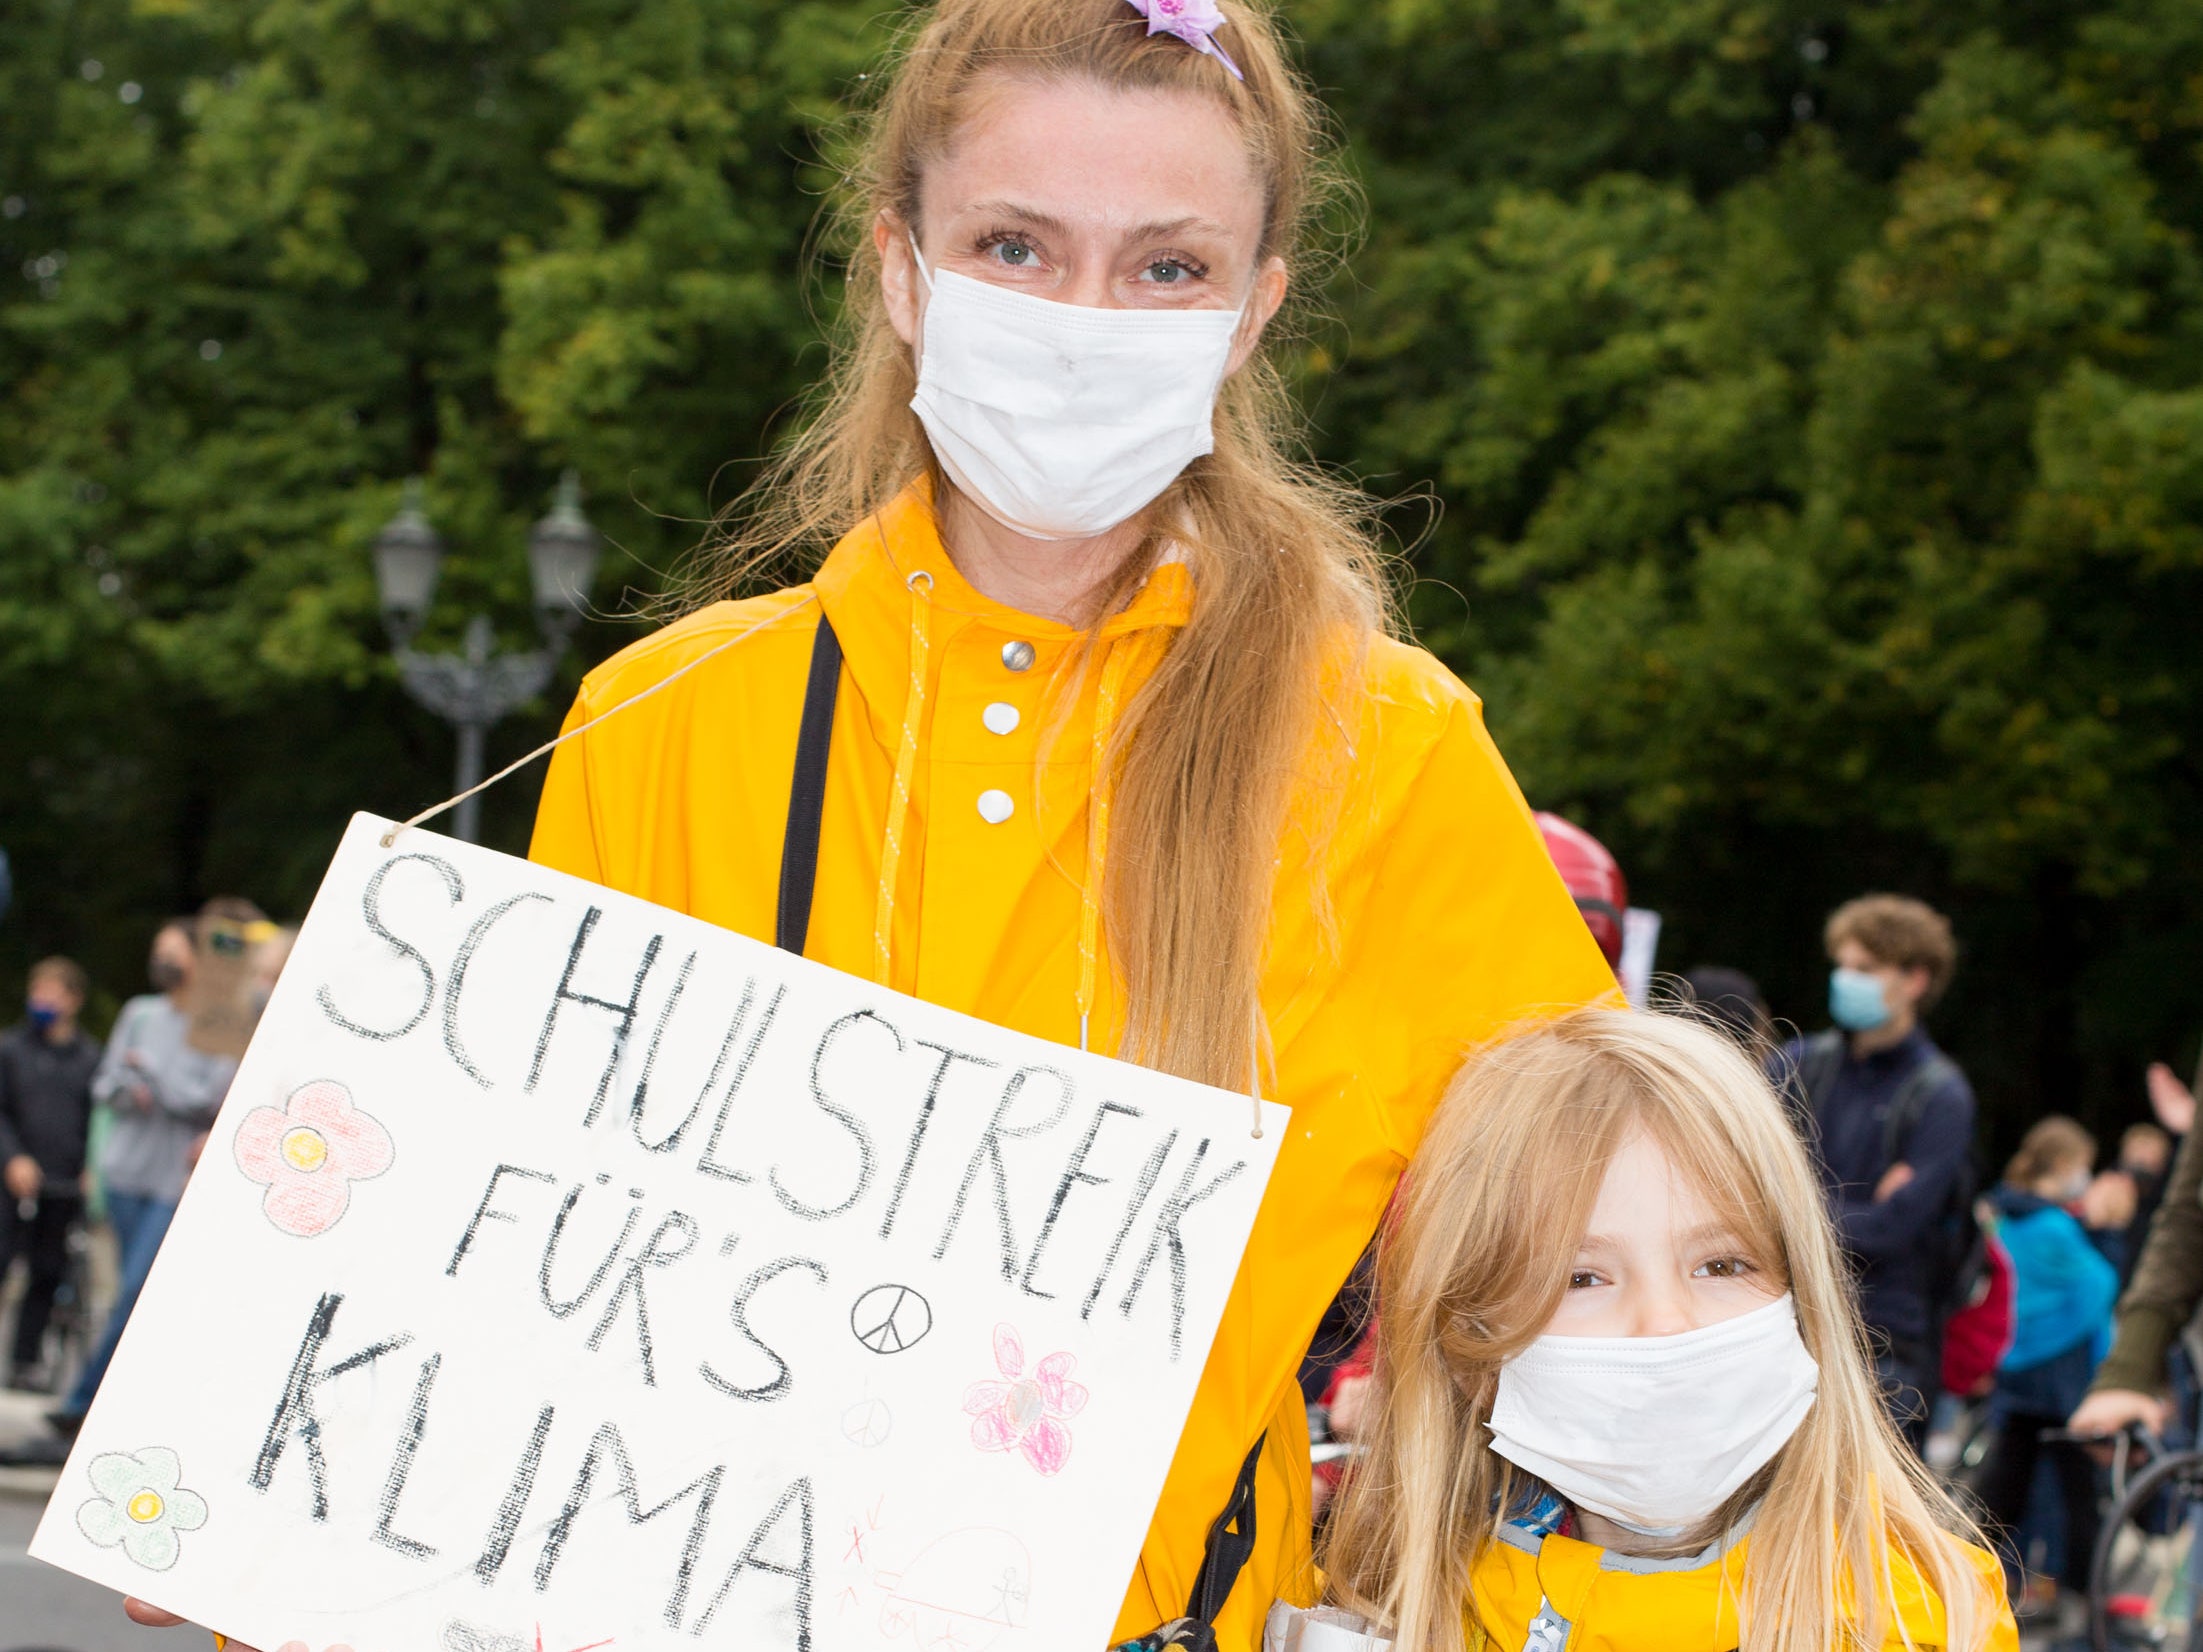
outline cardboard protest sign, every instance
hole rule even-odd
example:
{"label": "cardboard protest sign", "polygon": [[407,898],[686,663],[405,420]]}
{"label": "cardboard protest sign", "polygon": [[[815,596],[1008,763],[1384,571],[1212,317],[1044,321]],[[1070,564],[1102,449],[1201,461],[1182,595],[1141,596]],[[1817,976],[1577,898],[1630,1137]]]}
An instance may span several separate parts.
{"label": "cardboard protest sign", "polygon": [[298,939],[31,1552],[270,1650],[290,1642],[388,1652],[730,1646],[752,1651],[1095,1648],[1105,1644],[1286,1122],[1274,1105],[1256,1139],[1248,1100],[1047,1043],[893,993],[664,909],[479,848],[356,818]]}

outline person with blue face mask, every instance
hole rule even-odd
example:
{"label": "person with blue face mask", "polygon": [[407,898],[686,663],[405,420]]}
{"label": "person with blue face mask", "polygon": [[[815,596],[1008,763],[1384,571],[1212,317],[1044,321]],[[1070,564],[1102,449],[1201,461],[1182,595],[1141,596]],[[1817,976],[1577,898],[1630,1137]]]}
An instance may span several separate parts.
{"label": "person with blue face mask", "polygon": [[1929,1039],[1920,1018],[1947,986],[1956,961],[1949,921],[1916,898],[1876,893],[1845,903],[1827,922],[1829,1030],[1792,1041],[1776,1055],[1771,1070],[1812,1127],[1822,1181],[1840,1238],[1858,1271],[1862,1314],[1876,1341],[1881,1380],[1893,1417],[1916,1448],[1923,1442],[1929,1406],[1940,1386],[1941,1332],[1964,1256],[1955,1253],[1973,1191],[1970,1158],[1975,1102],[1964,1073]]}
{"label": "person with blue face mask", "polygon": [[33,966],[27,983],[25,1020],[0,1035],[0,1218],[0,1280],[18,1255],[25,1259],[28,1279],[17,1312],[7,1386],[30,1392],[50,1392],[54,1375],[44,1356],[44,1343],[56,1295],[66,1270],[68,1234],[84,1211],[81,1188],[92,1103],[91,1087],[101,1050],[78,1026],[88,987],[83,969],[66,957],[50,957]]}

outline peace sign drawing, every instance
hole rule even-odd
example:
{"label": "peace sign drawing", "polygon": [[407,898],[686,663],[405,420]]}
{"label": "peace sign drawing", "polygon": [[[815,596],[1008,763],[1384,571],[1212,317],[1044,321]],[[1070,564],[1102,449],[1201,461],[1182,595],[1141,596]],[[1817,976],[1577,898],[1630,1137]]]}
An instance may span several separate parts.
{"label": "peace sign drawing", "polygon": [[864,1292],[853,1305],[850,1321],[853,1334],[864,1347],[877,1354],[888,1355],[903,1352],[922,1340],[932,1328],[932,1312],[925,1298],[909,1286],[883,1283]]}

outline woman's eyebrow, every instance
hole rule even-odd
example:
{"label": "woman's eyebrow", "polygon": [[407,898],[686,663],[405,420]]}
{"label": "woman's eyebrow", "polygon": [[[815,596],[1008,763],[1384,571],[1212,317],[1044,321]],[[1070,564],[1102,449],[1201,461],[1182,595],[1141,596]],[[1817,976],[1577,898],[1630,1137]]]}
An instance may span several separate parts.
{"label": "woman's eyebrow", "polygon": [[983,216],[1016,220],[1047,233],[1061,236],[1068,234],[1068,228],[1064,221],[1038,209],[1012,201],[997,200],[972,203],[965,211]]}
{"label": "woman's eyebrow", "polygon": [[1169,240],[1187,234],[1223,236],[1229,233],[1224,226],[1213,220],[1195,215],[1190,215],[1172,220],[1151,222],[1137,227],[1125,237],[1131,241]]}

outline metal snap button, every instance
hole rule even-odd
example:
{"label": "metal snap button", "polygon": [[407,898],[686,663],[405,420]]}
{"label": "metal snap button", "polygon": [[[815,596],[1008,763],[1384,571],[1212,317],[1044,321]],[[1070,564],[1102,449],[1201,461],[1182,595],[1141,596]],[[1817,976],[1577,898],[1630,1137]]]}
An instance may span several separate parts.
{"label": "metal snap button", "polygon": [[1002,663],[1011,672],[1023,672],[1031,667],[1035,659],[1035,649],[1031,643],[1021,640],[1014,640],[1004,644],[1001,650]]}
{"label": "metal snap button", "polygon": [[1016,706],[1003,702],[996,702],[985,706],[982,715],[983,724],[989,731],[999,736],[1007,736],[1016,730],[1022,718]]}
{"label": "metal snap button", "polygon": [[1008,820],[1014,812],[1014,801],[1008,793],[999,789],[990,789],[981,793],[977,801],[977,809],[983,820],[990,824],[1000,824]]}

